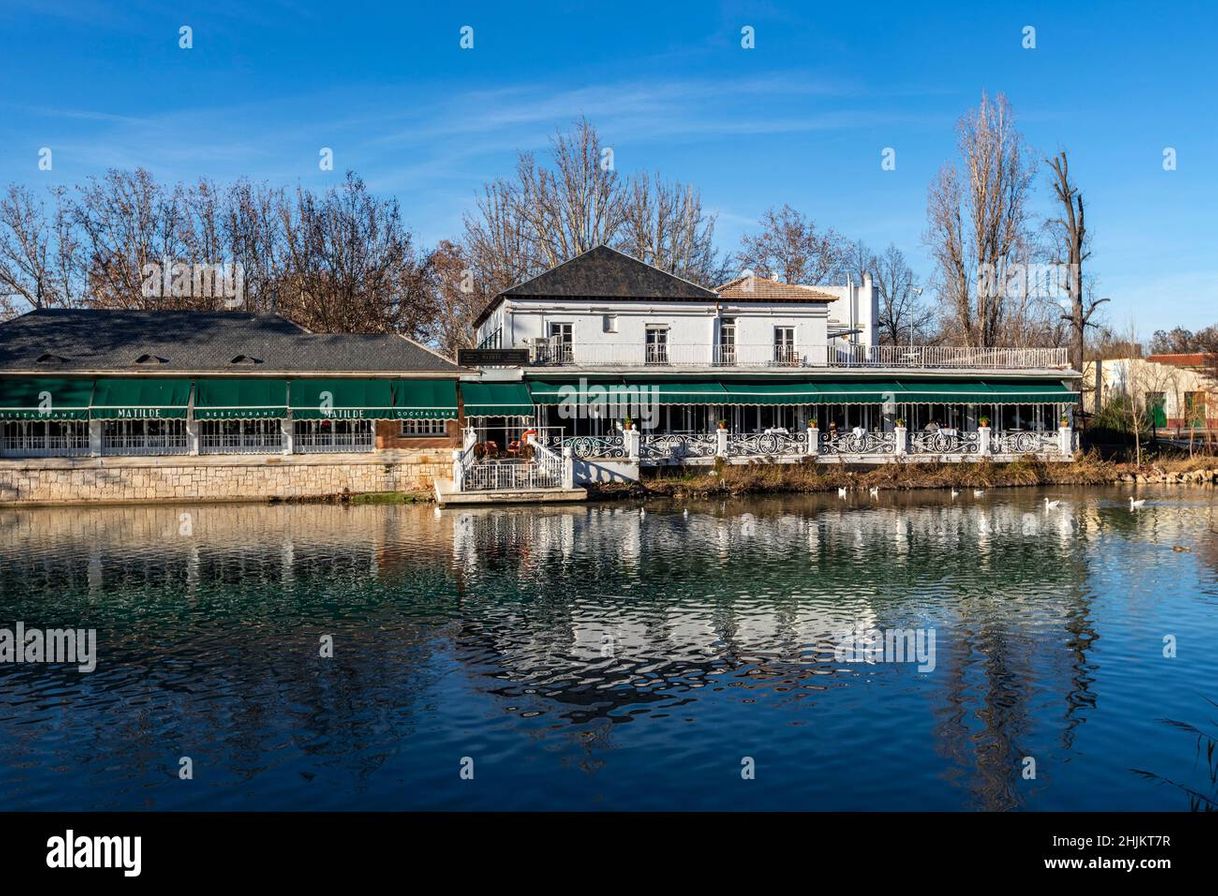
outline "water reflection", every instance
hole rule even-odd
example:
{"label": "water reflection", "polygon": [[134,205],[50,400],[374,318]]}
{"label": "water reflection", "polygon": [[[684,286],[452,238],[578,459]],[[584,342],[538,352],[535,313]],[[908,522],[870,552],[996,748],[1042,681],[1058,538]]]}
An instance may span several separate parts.
{"label": "water reflection", "polygon": [[[64,793],[62,770],[74,770],[66,800],[78,808],[620,807],[897,808],[1174,808],[1159,791],[1125,779],[1127,768],[1179,763],[1127,733],[1151,724],[1183,682],[1196,691],[1214,680],[1214,661],[1204,657],[1149,671],[1164,626],[1214,634],[1215,552],[1202,521],[1213,520],[1212,496],[1199,491],[1131,515],[1117,491],[1078,492],[1053,512],[1030,490],[974,499],[898,494],[869,500],[816,497],[663,505],[615,505],[443,511],[411,506],[212,506],[0,511],[0,619],[98,628],[102,660],[93,676],[38,666],[0,666],[0,793],[13,805],[39,807]],[[934,629],[938,659],[932,673],[897,664],[844,664],[834,654],[841,632],[851,629]],[[452,785],[454,757],[475,752],[496,770],[492,784],[462,791]],[[730,786],[742,750],[765,754],[767,773],[743,796]],[[211,772],[202,786],[182,789],[174,777],[179,754]],[[334,637],[334,659],[318,657],[323,635]],[[1036,780],[1020,775],[1027,755],[1037,759]]]}

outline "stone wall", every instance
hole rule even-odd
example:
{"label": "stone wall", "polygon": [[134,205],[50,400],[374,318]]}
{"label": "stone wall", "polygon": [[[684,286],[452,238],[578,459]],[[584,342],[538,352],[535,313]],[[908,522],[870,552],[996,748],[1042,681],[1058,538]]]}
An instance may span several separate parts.
{"label": "stone wall", "polygon": [[265,456],[206,455],[194,457],[104,458],[67,458],[0,460],[0,505],[29,504],[133,503],[178,499],[205,501],[260,500],[324,497],[345,494],[431,491],[435,477],[451,477],[451,450],[397,450],[360,454]]}

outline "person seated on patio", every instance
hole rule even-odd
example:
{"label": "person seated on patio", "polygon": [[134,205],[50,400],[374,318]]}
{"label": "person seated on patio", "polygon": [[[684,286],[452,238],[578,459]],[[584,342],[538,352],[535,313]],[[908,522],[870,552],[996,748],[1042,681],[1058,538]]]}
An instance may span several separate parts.
{"label": "person seated on patio", "polygon": [[789,430],[784,427],[771,427],[763,430],[763,434],[778,434],[789,435]]}
{"label": "person seated on patio", "polygon": [[852,433],[854,436],[861,437],[866,435],[866,428],[861,425],[857,425],[852,429]]}
{"label": "person seated on patio", "polygon": [[499,453],[499,447],[497,442],[488,439],[483,444],[483,452],[485,457],[496,457]]}
{"label": "person seated on patio", "polygon": [[933,433],[938,432],[940,428],[936,421],[932,420],[928,422],[924,428],[924,432]]}

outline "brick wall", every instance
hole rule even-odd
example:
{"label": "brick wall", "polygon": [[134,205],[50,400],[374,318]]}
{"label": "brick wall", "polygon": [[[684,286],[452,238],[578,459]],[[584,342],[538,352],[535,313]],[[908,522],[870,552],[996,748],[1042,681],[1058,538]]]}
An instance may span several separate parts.
{"label": "brick wall", "polygon": [[380,449],[393,449],[426,450],[460,448],[462,443],[461,428],[458,420],[450,420],[445,422],[447,435],[443,437],[424,437],[402,436],[402,421],[376,421],[375,427],[376,447]]}
{"label": "brick wall", "polygon": [[301,455],[283,456],[224,456],[129,458],[61,458],[0,461],[0,504],[140,503],[172,499],[207,501],[313,498],[352,493],[431,491],[434,478],[451,476],[451,448],[392,450],[370,454]]}

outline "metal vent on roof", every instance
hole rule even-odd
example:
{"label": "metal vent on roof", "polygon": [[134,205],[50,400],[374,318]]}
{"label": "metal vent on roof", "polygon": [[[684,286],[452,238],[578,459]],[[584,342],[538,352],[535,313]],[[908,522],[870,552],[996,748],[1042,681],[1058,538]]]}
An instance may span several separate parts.
{"label": "metal vent on roof", "polygon": [[230,361],[231,364],[254,365],[263,363],[262,359],[247,355],[242,354],[235,357]]}

